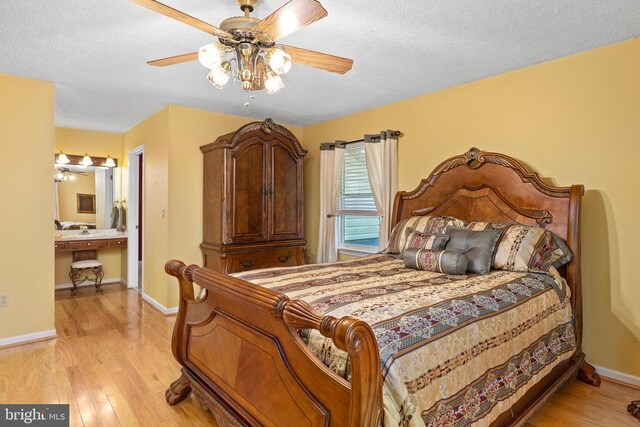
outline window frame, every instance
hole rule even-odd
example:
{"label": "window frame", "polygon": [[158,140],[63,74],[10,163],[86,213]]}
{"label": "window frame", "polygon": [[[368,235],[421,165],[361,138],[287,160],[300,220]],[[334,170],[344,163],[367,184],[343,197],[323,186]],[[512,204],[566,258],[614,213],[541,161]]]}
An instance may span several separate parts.
{"label": "window frame", "polygon": [[[339,254],[355,256],[359,256],[371,254],[379,252],[378,245],[363,245],[347,243],[344,243],[344,222],[345,216],[367,216],[376,217],[381,221],[381,214],[376,210],[358,210],[336,209],[335,216],[337,218],[336,225],[336,244]],[[357,142],[349,145],[344,148],[346,150],[362,147],[364,150],[364,142]],[[340,195],[342,196],[344,174],[345,170],[345,163],[342,168]],[[374,204],[373,193],[371,193]]]}

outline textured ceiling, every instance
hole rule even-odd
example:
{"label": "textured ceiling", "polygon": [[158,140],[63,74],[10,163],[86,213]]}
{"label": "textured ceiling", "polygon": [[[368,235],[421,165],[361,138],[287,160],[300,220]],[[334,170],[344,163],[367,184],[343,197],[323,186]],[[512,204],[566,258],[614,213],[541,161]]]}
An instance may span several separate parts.
{"label": "textured ceiling", "polygon": [[[56,125],[61,126],[122,132],[168,103],[256,118],[272,117],[277,121],[298,125],[306,125],[486,77],[623,40],[640,36],[640,5],[637,0],[386,0],[321,0],[329,16],[281,40],[284,43],[355,59],[353,70],[343,76],[295,65],[284,78],[286,88],[274,95],[258,92],[249,107],[245,107],[246,95],[239,86],[229,83],[224,90],[216,90],[205,80],[206,70],[197,61],[160,69],[147,66],[144,61],[190,52],[213,40],[207,34],[139,6],[127,0],[1,0],[0,5],[0,72],[51,81],[56,83]],[[234,0],[165,0],[167,4],[216,25],[227,17],[241,14]],[[286,0],[261,0],[253,16],[263,18]]]}

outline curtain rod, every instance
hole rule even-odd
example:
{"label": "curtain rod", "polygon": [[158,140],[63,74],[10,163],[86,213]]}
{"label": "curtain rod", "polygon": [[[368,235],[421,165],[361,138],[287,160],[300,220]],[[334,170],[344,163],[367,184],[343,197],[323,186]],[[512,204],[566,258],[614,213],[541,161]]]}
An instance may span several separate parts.
{"label": "curtain rod", "polygon": [[[366,135],[366,138],[356,139],[358,140],[344,141],[336,141],[343,145],[347,145],[356,143],[365,142],[367,138],[371,140],[378,140],[381,138],[380,134],[374,134],[370,135]],[[335,149],[335,143],[324,143],[319,146],[321,150],[331,149]],[[402,131],[390,131],[391,136],[398,137],[402,135]]]}

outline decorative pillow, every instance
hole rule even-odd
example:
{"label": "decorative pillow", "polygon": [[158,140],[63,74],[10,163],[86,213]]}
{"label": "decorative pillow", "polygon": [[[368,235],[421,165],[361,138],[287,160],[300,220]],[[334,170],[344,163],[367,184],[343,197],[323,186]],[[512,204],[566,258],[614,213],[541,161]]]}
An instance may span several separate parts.
{"label": "decorative pillow", "polygon": [[503,232],[500,230],[486,230],[478,231],[454,228],[450,228],[445,233],[450,237],[446,247],[447,250],[461,251],[465,253],[468,259],[467,273],[486,274],[490,271],[493,253],[497,242]]}
{"label": "decorative pillow", "polygon": [[465,274],[467,270],[468,260],[467,256],[463,253],[454,251],[444,250],[433,250],[425,249],[411,248],[404,251],[403,256],[405,266],[410,268],[437,272],[454,275],[460,275]]}
{"label": "decorative pillow", "polygon": [[387,249],[383,252],[397,254],[401,253],[405,246],[406,242],[406,229],[411,228],[423,233],[436,234],[444,234],[447,229],[451,227],[463,228],[467,225],[464,221],[451,217],[427,216],[413,216],[398,222],[391,232]]}
{"label": "decorative pillow", "polygon": [[407,228],[405,232],[406,236],[405,241],[405,245],[402,252],[410,248],[439,250],[444,249],[449,238],[446,234],[433,234],[423,233],[412,228]]}
{"label": "decorative pillow", "polygon": [[562,239],[554,233],[544,228],[519,224],[491,223],[483,222],[472,222],[466,229],[479,230],[498,229],[503,230],[502,236],[499,240],[492,265],[494,268],[514,271],[533,272],[547,272],[551,266],[558,268],[572,260],[573,254]]}

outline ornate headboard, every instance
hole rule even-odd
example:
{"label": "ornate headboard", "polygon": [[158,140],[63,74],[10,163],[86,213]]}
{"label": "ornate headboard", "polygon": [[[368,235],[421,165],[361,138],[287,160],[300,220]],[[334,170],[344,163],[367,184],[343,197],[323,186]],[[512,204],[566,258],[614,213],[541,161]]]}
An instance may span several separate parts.
{"label": "ornate headboard", "polygon": [[580,206],[584,188],[581,184],[568,187],[556,187],[544,183],[536,173],[530,171],[518,161],[503,154],[483,151],[472,147],[467,153],[446,160],[436,167],[433,172],[412,191],[407,192],[401,191],[396,195],[392,225],[407,217],[415,215],[448,215],[468,221],[479,220],[485,221],[514,222],[545,227],[563,238],[575,255],[574,260],[560,271],[565,278],[572,292],[571,302],[581,330],[580,245]]}

